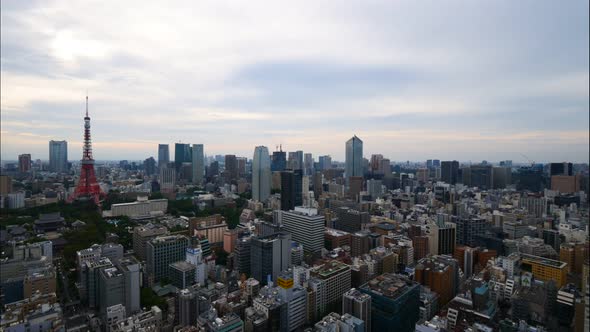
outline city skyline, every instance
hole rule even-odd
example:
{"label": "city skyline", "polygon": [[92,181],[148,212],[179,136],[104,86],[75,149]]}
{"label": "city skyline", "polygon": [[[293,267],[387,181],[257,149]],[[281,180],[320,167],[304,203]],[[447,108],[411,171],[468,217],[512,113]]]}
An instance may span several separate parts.
{"label": "city skyline", "polygon": [[[21,153],[30,153],[33,159],[48,159],[47,141],[69,141],[69,158],[76,161],[81,147],[80,127],[84,110],[84,94],[89,91],[97,160],[142,159],[157,155],[156,144],[179,142],[204,144],[206,154],[234,154],[248,157],[258,144],[273,148],[281,143],[285,151],[300,150],[344,161],[343,141],[356,134],[365,142],[365,156],[380,153],[393,160],[510,160],[526,163],[521,153],[538,162],[563,161],[588,162],[589,137],[588,28],[588,3],[498,2],[493,4],[435,3],[425,6],[406,2],[339,5],[298,3],[286,9],[279,5],[251,3],[245,5],[201,4],[193,8],[157,8],[138,4],[134,10],[118,10],[110,4],[89,4],[55,1],[39,3],[2,2],[2,160],[15,160]],[[112,21],[108,26],[95,23],[107,15]]]}

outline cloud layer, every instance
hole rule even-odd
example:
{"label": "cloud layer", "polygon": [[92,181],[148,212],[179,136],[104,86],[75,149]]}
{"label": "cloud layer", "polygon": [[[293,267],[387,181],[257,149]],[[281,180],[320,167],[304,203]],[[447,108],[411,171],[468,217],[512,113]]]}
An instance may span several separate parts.
{"label": "cloud layer", "polygon": [[263,2],[179,1],[165,6],[143,1],[24,1],[2,1],[1,58],[1,82],[2,160],[15,159],[19,153],[32,153],[34,158],[47,159],[48,139],[69,140],[71,159],[81,153],[82,123],[85,93],[89,91],[96,159],[143,159],[157,154],[157,144],[178,142],[203,143],[207,154],[233,153],[251,157],[255,145],[275,146],[282,143],[287,150],[302,150],[343,160],[345,140],[355,133],[365,141],[365,154],[380,153],[394,160],[422,160],[428,158],[468,160],[523,160],[521,152],[538,161],[588,161],[589,127],[588,2],[520,1],[496,1],[487,3],[464,1],[363,1],[353,2],[329,1]]}

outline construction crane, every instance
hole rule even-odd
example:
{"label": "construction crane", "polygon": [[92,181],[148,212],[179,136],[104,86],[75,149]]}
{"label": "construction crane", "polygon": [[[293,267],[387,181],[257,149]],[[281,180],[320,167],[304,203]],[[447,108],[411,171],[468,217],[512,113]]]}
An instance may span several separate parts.
{"label": "construction crane", "polygon": [[532,166],[536,165],[535,164],[535,161],[532,160],[522,153],[519,154],[524,157],[531,165]]}

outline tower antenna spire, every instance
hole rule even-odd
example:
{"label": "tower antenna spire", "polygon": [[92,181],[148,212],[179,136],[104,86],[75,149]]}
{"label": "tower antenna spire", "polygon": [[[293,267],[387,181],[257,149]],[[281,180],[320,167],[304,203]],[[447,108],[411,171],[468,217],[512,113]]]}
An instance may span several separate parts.
{"label": "tower antenna spire", "polygon": [[87,90],[86,99],[86,117],[88,117],[88,92]]}

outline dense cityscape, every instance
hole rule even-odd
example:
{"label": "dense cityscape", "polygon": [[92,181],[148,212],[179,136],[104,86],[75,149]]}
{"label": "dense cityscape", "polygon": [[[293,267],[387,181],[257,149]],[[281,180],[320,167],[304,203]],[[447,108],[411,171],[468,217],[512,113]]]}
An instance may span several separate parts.
{"label": "dense cityscape", "polygon": [[349,331],[587,331],[589,326],[588,225],[589,166],[567,162],[516,164],[510,161],[470,163],[432,159],[421,162],[395,162],[380,154],[364,155],[362,138],[354,136],[344,143],[345,159],[342,163],[328,156],[256,146],[251,156],[207,155],[204,144],[173,143],[153,146],[157,156],[138,161],[95,162],[93,155],[91,127],[87,96],[81,161],[68,156],[68,141],[49,141],[49,162],[23,152],[15,162],[3,161],[0,188],[2,250],[0,296],[2,311],[0,330],[9,332],[34,331]]}
{"label": "dense cityscape", "polygon": [[304,0],[292,1],[0,0],[0,332],[590,332],[590,1],[522,0]]}

